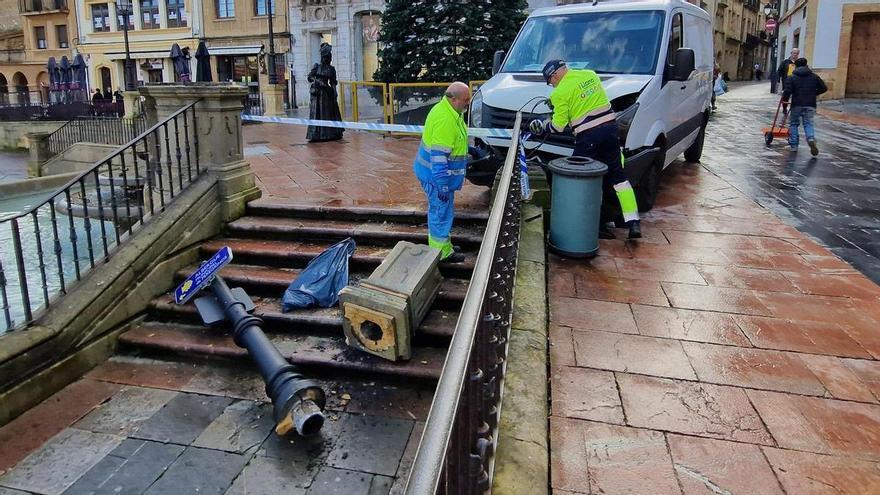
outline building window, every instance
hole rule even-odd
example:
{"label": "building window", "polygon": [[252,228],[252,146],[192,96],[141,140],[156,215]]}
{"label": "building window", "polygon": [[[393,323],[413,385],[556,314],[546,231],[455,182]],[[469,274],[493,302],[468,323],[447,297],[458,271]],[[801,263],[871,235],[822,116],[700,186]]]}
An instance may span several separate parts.
{"label": "building window", "polygon": [[91,5],[92,23],[94,32],[105,32],[110,31],[109,12],[108,4],[103,3],[101,4],[95,4]]}
{"label": "building window", "polygon": [[235,17],[235,0],[216,0],[216,6],[217,18],[231,18]]}
{"label": "building window", "polygon": [[45,27],[39,26],[34,28],[36,44],[37,49],[46,49],[47,47]]}
{"label": "building window", "polygon": [[187,27],[187,21],[184,0],[167,0],[168,24],[168,28],[177,27]]}
{"label": "building window", "polygon": [[276,12],[275,5],[278,0],[255,0],[255,14],[258,16],[263,16],[267,15],[267,2],[271,1],[272,14],[274,15]]}
{"label": "building window", "polygon": [[[117,25],[119,30],[122,30],[125,24],[124,16],[120,12],[120,10],[117,3]],[[135,30],[135,16],[133,11],[128,13],[128,30]]]}
{"label": "building window", "polygon": [[66,25],[57,25],[56,28],[56,36],[59,48],[68,48],[69,46],[67,27]]}
{"label": "building window", "polygon": [[161,27],[159,10],[159,0],[141,0],[141,10],[143,29],[158,29]]}

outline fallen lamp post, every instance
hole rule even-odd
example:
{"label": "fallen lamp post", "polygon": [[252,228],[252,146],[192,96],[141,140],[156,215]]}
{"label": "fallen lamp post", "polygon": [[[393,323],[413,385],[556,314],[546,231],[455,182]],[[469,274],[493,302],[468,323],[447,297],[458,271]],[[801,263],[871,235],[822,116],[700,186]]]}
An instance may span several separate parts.
{"label": "fallen lamp post", "polygon": [[223,247],[211,258],[205,262],[175,290],[175,303],[184,304],[203,288],[209,286],[214,294],[200,297],[194,301],[199,314],[206,325],[213,325],[226,321],[232,325],[234,344],[246,349],[257,367],[266,385],[266,392],[274,406],[275,433],[282,436],[294,429],[303,437],[319,433],[325,421],[323,410],[326,402],[325,393],[316,382],[305,377],[281,355],[262,330],[262,319],[251,314],[254,309],[254,304],[244,290],[238,287],[230,289],[217,272],[233,258],[230,247]]}

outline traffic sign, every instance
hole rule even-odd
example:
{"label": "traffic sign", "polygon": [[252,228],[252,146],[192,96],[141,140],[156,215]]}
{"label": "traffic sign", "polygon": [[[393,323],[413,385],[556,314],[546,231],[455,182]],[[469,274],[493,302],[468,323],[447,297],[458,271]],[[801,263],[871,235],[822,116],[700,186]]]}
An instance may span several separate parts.
{"label": "traffic sign", "polygon": [[777,21],[775,19],[771,18],[767,20],[765,26],[768,31],[772,31],[776,29],[777,25]]}
{"label": "traffic sign", "polygon": [[228,246],[224,246],[208,260],[204,263],[181,284],[175,289],[175,302],[178,304],[184,304],[194,295],[200,291],[203,287],[209,284],[218,271],[232,260],[233,255],[231,250]]}

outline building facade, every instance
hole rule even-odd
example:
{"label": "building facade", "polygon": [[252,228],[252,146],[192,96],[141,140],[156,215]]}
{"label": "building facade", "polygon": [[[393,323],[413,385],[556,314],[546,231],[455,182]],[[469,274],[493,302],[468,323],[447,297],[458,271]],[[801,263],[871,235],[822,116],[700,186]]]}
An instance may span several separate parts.
{"label": "building facade", "polygon": [[[50,56],[59,61],[66,55],[71,61],[74,55],[73,44],[77,26],[75,13],[68,8],[67,0],[17,0],[13,6],[12,2],[3,2],[0,6],[3,10],[3,26],[7,26],[5,33],[0,31],[0,102],[11,103],[48,102],[49,80],[47,65]],[[13,22],[10,12],[13,8],[18,19],[17,23]]]}
{"label": "building facade", "polygon": [[792,48],[799,48],[802,56],[808,59],[810,65],[828,84],[829,90],[824,98],[866,97],[875,98],[880,97],[880,80],[875,73],[880,64],[880,2],[867,0],[781,0],[780,5],[779,46],[779,60],[787,58]]}

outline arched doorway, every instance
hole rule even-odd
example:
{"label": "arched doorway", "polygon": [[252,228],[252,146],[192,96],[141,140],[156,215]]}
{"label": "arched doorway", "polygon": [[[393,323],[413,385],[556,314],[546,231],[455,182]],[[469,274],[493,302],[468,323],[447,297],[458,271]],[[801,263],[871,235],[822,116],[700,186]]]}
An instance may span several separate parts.
{"label": "arched doorway", "polygon": [[12,81],[17,97],[17,102],[20,104],[25,104],[30,103],[30,98],[27,78],[20,72],[16,72],[13,76]]}
{"label": "arched doorway", "polygon": [[49,95],[50,81],[48,73],[45,71],[41,71],[37,76],[36,82],[41,100],[41,102],[49,102]]}
{"label": "arched doorway", "polygon": [[111,72],[108,67],[102,67],[99,69],[100,79],[101,83],[99,88],[95,89],[101,89],[103,93],[103,90],[109,90],[112,94],[112,85]]}
{"label": "arched doorway", "polygon": [[0,74],[0,104],[9,104],[9,95],[8,82],[4,74]]}

